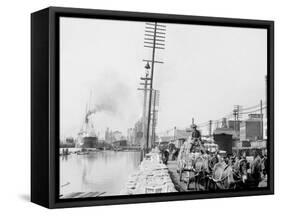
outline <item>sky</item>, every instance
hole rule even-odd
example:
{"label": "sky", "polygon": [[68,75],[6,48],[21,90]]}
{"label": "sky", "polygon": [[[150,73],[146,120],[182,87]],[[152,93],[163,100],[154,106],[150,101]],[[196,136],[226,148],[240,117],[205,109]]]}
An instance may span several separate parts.
{"label": "sky", "polygon": [[[154,88],[160,91],[159,110],[157,132],[161,133],[174,127],[183,128],[189,127],[192,118],[198,123],[205,122],[212,119],[217,119],[232,111],[234,105],[238,104],[246,107],[258,104],[261,99],[265,100],[265,77],[267,69],[267,58],[266,29],[258,29],[174,24],[167,24],[165,49],[156,51],[156,60],[164,61],[164,64],[156,64],[154,74]],[[105,128],[122,131],[125,135],[128,128],[132,128],[142,114],[143,92],[137,90],[140,82],[140,77],[144,76],[145,72],[143,59],[151,58],[151,49],[143,47],[145,22],[106,20],[79,18],[60,18],[60,132],[62,137],[69,136],[76,136],[82,125],[87,107],[98,111],[91,117],[100,136],[104,136]]]}

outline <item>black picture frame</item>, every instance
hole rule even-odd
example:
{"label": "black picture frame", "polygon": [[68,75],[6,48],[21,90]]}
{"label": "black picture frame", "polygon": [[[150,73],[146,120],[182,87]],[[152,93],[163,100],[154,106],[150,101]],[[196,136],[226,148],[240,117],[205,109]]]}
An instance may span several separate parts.
{"label": "black picture frame", "polygon": [[[154,202],[215,198],[245,196],[274,194],[274,21],[239,19],[209,17],[163,14],[131,12],[102,10],[70,8],[54,7],[50,7],[31,14],[31,201],[48,208],[57,208],[87,206],[122,204]],[[59,171],[59,153],[58,149],[59,137],[59,42],[59,16],[70,17],[91,18],[138,21],[154,21],[170,23],[238,27],[257,28],[262,28],[267,29],[267,99],[268,107],[267,111],[268,121],[268,154],[270,168],[267,188],[243,191],[231,191],[231,190],[215,192],[198,192],[159,194],[150,194],[123,196],[100,197],[96,198],[59,199],[58,185]]]}

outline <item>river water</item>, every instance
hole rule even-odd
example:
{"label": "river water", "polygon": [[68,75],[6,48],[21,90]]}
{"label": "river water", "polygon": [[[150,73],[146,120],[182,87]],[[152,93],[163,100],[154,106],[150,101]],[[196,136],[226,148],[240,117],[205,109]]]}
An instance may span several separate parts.
{"label": "river water", "polygon": [[140,163],[140,152],[105,151],[99,151],[84,155],[79,155],[73,154],[66,156],[60,156],[60,194],[63,195],[74,192],[105,192],[104,196],[115,195],[119,195],[121,190],[123,189],[127,181],[129,176],[137,170]]}

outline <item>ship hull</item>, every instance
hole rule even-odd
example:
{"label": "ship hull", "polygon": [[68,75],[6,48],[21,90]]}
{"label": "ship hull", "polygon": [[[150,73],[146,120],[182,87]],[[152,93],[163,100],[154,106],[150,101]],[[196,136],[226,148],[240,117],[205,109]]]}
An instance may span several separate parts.
{"label": "ship hull", "polygon": [[97,148],[98,146],[98,138],[96,137],[92,137],[88,136],[90,137],[83,137],[83,143],[82,147],[85,148]]}

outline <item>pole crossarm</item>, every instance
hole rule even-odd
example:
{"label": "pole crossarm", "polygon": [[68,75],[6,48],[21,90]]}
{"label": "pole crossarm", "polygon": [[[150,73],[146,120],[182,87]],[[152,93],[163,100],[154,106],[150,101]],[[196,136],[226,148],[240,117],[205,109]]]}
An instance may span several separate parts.
{"label": "pole crossarm", "polygon": [[[155,45],[164,46],[166,44],[160,43],[155,43]],[[153,45],[153,43],[149,41],[145,41],[143,42],[149,44]]]}
{"label": "pole crossarm", "polygon": [[146,88],[148,89],[142,88],[137,88],[137,90],[144,90],[149,91],[153,91],[153,89],[150,89]]}
{"label": "pole crossarm", "polygon": [[[156,34],[160,34],[165,35],[167,33],[163,32],[156,31]],[[154,33],[154,31],[147,30],[144,32],[149,33]]]}
{"label": "pole crossarm", "polygon": [[[161,39],[157,39],[154,41],[159,42],[165,42],[165,40]],[[148,41],[153,41],[153,38],[144,38],[145,41],[150,40]]]}
{"label": "pole crossarm", "polygon": [[160,61],[155,61],[144,59],[142,60],[145,62],[152,62],[162,64],[164,64],[164,62]]}
{"label": "pole crossarm", "polygon": [[154,47],[156,46],[153,47],[144,45],[144,47],[148,48],[157,49],[166,49],[163,47]]}
{"label": "pole crossarm", "polygon": [[139,79],[144,80],[151,80],[151,78],[146,78],[142,77]]}
{"label": "pole crossarm", "polygon": [[[161,38],[165,38],[166,37],[161,35],[157,35],[156,34],[155,39]],[[154,37],[154,35],[145,33],[144,35],[148,37]]]}

